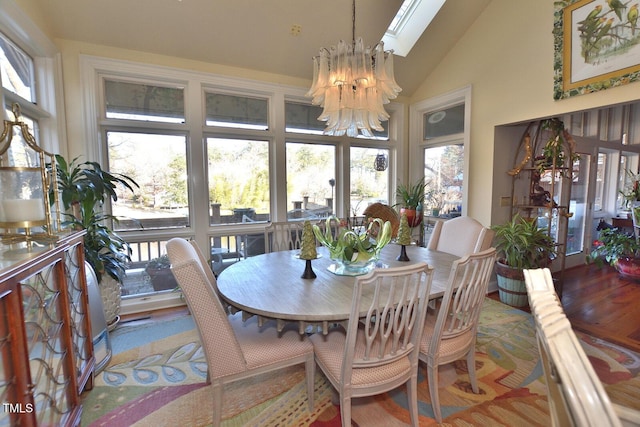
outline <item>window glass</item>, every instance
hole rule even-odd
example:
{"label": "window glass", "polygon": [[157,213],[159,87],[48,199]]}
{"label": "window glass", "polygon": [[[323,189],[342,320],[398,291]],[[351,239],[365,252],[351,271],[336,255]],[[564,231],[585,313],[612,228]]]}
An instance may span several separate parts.
{"label": "window glass", "polygon": [[[288,101],[285,104],[285,110],[286,132],[314,134],[320,135],[323,134],[327,123],[317,119],[322,113],[323,109],[322,107]],[[380,131],[372,130],[373,134],[373,138],[368,138],[362,135],[358,135],[358,138],[366,139],[385,140],[389,140],[388,121],[383,121],[381,124],[384,130]]]}
{"label": "window glass", "polygon": [[618,210],[628,210],[630,207],[628,202],[622,193],[628,193],[633,188],[635,177],[638,173],[639,167],[638,168],[640,156],[637,153],[623,152],[620,157],[620,161],[618,175],[618,181],[617,204]]}
{"label": "window glass", "polygon": [[186,154],[186,137],[182,135],[167,135],[148,133],[106,131],[110,172],[124,174],[134,179],[140,186],[133,195],[118,188],[118,200],[112,204],[112,213],[121,219],[114,226],[115,230],[159,229],[189,226],[189,203],[187,181]]}
{"label": "window glass", "polygon": [[184,92],[183,88],[168,87],[156,85],[126,82],[110,80],[105,80],[106,117],[120,119],[148,121],[178,123],[185,122]]}
{"label": "window glass", "polygon": [[438,209],[438,215],[445,215],[454,216],[462,213],[462,195],[464,180],[464,150],[462,144],[451,144],[438,147],[428,148],[424,150],[425,165],[424,166],[424,174],[426,186],[426,193],[425,204],[428,209]]}
{"label": "window glass", "polygon": [[322,107],[299,103],[289,102],[285,102],[285,127],[286,132],[290,132],[316,134],[322,134],[327,124],[317,119],[321,114],[323,110]]}
{"label": "window glass", "polygon": [[4,88],[30,102],[36,102],[35,96],[34,73],[34,64],[33,59],[9,40],[4,34],[0,33],[0,70],[3,89]]}
{"label": "window glass", "polygon": [[443,136],[452,135],[464,132],[464,103],[456,106],[441,110],[431,112],[424,114],[424,139],[430,139]]}
{"label": "window glass", "polygon": [[606,153],[598,153],[597,161],[596,182],[594,205],[593,206],[594,211],[602,211],[603,209],[604,191],[606,178],[607,155]]}
{"label": "window glass", "polygon": [[268,130],[268,103],[267,99],[255,98],[242,96],[213,93],[206,93],[206,125],[260,130]]}
{"label": "window glass", "polygon": [[377,171],[375,167],[376,157],[381,155],[386,159],[388,165],[389,154],[389,150],[360,147],[351,147],[350,181],[351,185],[350,194],[350,201],[349,216],[361,216],[366,207],[373,203],[379,202],[385,204],[389,204],[388,172],[388,168],[382,171]]}
{"label": "window glass", "polygon": [[336,168],[335,170],[336,149],[334,145],[311,144],[288,142],[286,146],[287,180],[287,220],[294,220],[325,217],[331,215],[335,208],[335,204]]}
{"label": "window glass", "polygon": [[270,220],[269,163],[269,141],[219,138],[207,138],[208,167],[209,215],[211,225],[216,225],[234,223],[245,223]]}

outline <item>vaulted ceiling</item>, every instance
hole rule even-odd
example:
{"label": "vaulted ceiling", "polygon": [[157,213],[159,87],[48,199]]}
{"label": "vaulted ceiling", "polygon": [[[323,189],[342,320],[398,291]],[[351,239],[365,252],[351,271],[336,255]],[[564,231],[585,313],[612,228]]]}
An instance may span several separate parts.
{"label": "vaulted ceiling", "polygon": [[[124,0],[36,0],[48,22],[49,30],[53,37],[135,50],[262,71],[311,80],[312,74],[312,56],[316,55],[321,47],[330,47],[342,39],[348,41],[352,38],[352,21],[350,0]],[[439,62],[455,44],[491,0],[448,0],[406,58],[395,56],[396,80],[403,89],[402,95],[410,97]],[[374,45],[382,36],[403,0],[356,0],[356,37],[362,37],[365,44]]]}

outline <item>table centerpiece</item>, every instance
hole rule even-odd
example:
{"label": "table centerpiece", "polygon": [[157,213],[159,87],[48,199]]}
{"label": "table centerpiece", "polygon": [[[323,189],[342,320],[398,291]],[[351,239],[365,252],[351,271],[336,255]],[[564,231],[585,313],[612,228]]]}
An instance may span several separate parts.
{"label": "table centerpiece", "polygon": [[[313,225],[313,230],[317,240],[329,250],[330,257],[334,262],[328,268],[332,273],[340,275],[362,275],[374,268],[379,257],[380,251],[391,241],[391,223],[377,218],[370,219],[365,228],[361,230],[345,228],[336,216],[327,218],[324,231],[317,225]],[[337,229],[335,224],[340,224],[336,237],[331,231]]]}

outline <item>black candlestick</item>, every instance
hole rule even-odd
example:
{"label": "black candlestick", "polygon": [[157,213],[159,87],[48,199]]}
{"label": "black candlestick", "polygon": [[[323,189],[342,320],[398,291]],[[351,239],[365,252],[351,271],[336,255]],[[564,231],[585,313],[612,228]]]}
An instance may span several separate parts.
{"label": "black candlestick", "polygon": [[301,277],[301,278],[306,279],[313,279],[317,277],[315,273],[312,268],[312,265],[311,260],[306,260],[305,270],[304,271]]}
{"label": "black candlestick", "polygon": [[399,255],[396,259],[396,260],[401,261],[410,261],[409,257],[407,255],[406,251],[406,247],[405,245],[401,245],[401,251]]}

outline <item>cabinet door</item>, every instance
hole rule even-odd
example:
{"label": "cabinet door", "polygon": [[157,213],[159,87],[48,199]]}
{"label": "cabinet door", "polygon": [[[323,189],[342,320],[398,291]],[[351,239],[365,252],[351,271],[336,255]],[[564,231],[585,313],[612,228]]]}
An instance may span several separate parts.
{"label": "cabinet door", "polygon": [[14,279],[0,283],[0,394],[3,406],[0,410],[0,426],[18,425],[23,426],[35,426],[34,402],[31,394],[23,392],[29,388],[30,380],[27,367],[27,350],[24,332],[22,327],[21,304],[22,300],[18,284]]}
{"label": "cabinet door", "polygon": [[73,345],[73,358],[77,376],[79,392],[92,387],[94,363],[92,339],[93,335],[90,329],[90,324],[88,308],[88,301],[82,240],[81,239],[70,245],[65,254],[65,280],[68,297],[69,312],[71,320],[71,337]]}
{"label": "cabinet door", "polygon": [[30,377],[35,411],[38,425],[57,425],[66,424],[79,416],[77,379],[78,375],[73,357],[72,327],[68,316],[70,304],[66,287],[65,258],[63,252],[59,252],[33,268],[36,272],[19,280],[22,300],[25,334],[26,335]]}

